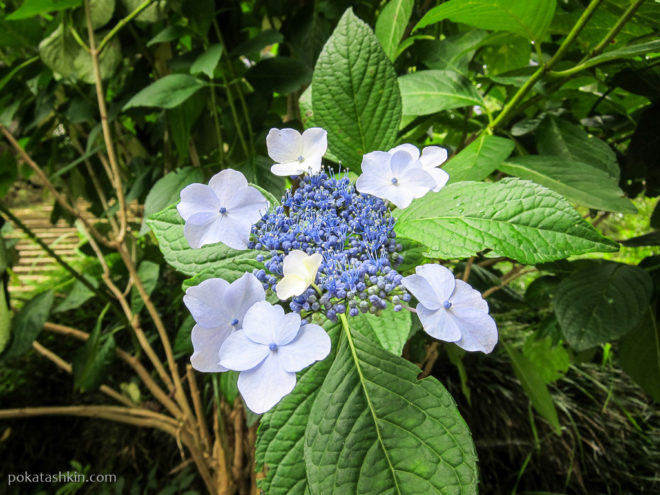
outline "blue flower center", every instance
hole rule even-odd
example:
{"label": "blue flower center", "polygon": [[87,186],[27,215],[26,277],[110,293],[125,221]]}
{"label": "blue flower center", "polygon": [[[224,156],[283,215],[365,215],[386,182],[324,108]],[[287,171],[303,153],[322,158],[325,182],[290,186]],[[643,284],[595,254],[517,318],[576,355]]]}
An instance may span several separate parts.
{"label": "blue flower center", "polygon": [[449,301],[447,300],[443,302],[443,307],[446,309],[450,309],[452,305],[453,304]]}
{"label": "blue flower center", "polygon": [[278,345],[274,343],[270,343],[272,344],[269,344],[269,348],[271,351],[276,352],[278,349]]}
{"label": "blue flower center", "polygon": [[219,213],[223,215],[226,214],[227,210],[225,206],[219,208]]}
{"label": "blue flower center", "polygon": [[391,183],[395,185],[397,185],[398,181],[399,180],[395,177],[394,177],[391,179]]}
{"label": "blue flower center", "polygon": [[297,159],[298,162],[301,163],[304,161],[304,157],[301,155],[299,155],[299,157]]}
{"label": "blue flower center", "polygon": [[234,326],[238,325],[239,321],[237,318],[235,318],[231,321],[231,325]]}

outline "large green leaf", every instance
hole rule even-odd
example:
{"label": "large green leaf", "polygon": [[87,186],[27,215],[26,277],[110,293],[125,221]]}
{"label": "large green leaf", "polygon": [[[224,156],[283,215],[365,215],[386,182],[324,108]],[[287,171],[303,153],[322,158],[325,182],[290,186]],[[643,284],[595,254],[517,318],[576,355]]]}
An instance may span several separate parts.
{"label": "large green leaf", "polygon": [[[146,218],[172,204],[178,202],[181,190],[188,185],[197,182],[202,182],[204,177],[200,168],[196,167],[185,167],[167,174],[156,182],[149,192],[145,200],[143,217]],[[149,229],[145,220],[138,235],[142,235],[150,230]]]}
{"label": "large green leaf", "polygon": [[428,25],[447,19],[483,29],[513,32],[532,40],[540,41],[553,18],[556,6],[556,0],[449,0],[427,12],[418,23],[414,29],[419,29]]}
{"label": "large green leaf", "polygon": [[600,210],[627,213],[633,213],[637,211],[634,205],[624,194],[610,175],[600,169],[578,161],[570,161],[558,156],[549,156],[527,155],[509,159],[498,167],[502,172],[533,181],[557,192],[569,200],[580,205]]}
{"label": "large green leaf", "polygon": [[262,60],[248,70],[245,74],[246,79],[256,88],[269,93],[274,91],[285,94],[290,93],[299,89],[304,85],[309,83],[312,77],[312,71],[302,62],[292,57],[279,56]]}
{"label": "large green leaf", "polygon": [[239,251],[230,248],[221,243],[204,246],[198,249],[191,249],[183,233],[184,221],[179,215],[175,204],[171,206],[153,215],[146,221],[157,237],[160,249],[168,263],[177,270],[187,275],[194,276],[206,270],[211,270],[215,272],[225,269],[234,274],[234,278],[227,281],[232,281],[246,271],[250,271],[258,263],[254,260],[256,251]]}
{"label": "large green leaf", "polygon": [[554,307],[557,319],[567,342],[578,352],[618,338],[624,335],[637,325],[647,309],[653,286],[650,276],[641,268],[624,264],[604,261],[591,263],[571,274],[559,284],[554,300]]}
{"label": "large green leaf", "polygon": [[590,66],[617,59],[626,58],[660,52],[660,40],[655,39],[651,41],[632,45],[608,51],[590,59],[586,63]]}
{"label": "large green leaf", "polygon": [[39,54],[44,63],[54,72],[64,77],[67,77],[73,74],[74,70],[73,62],[80,49],[68,29],[63,29],[63,25],[59,25],[51,34],[40,42],[39,47]]}
{"label": "large green leaf", "polygon": [[619,355],[621,366],[656,402],[660,402],[660,329],[654,313],[654,309],[652,305],[637,326],[620,340]]}
{"label": "large green leaf", "polygon": [[435,193],[429,193],[404,210],[395,210],[397,234],[421,242],[427,246],[432,256],[442,258],[458,258],[469,257],[482,250],[491,249],[489,256],[506,256],[527,264],[531,264],[565,258],[570,255],[590,252],[617,251],[617,244],[605,238],[589,225],[572,206],[556,193],[532,182],[509,178],[496,183],[462,182],[450,185]]}
{"label": "large green leaf", "polygon": [[447,70],[426,70],[412,73],[399,77],[399,83],[401,92],[403,115],[426,115],[449,109],[467,106],[481,105],[483,102],[477,90],[468,79],[456,72]]}
{"label": "large green leaf", "polygon": [[553,400],[544,381],[537,371],[533,363],[526,357],[514,349],[502,342],[502,344],[510,358],[514,371],[531,402],[533,407],[545,418],[546,418],[559,434],[561,428]]}
{"label": "large green leaf", "polygon": [[8,20],[17,20],[30,18],[42,14],[47,14],[51,12],[68,9],[69,8],[76,7],[82,4],[82,0],[24,0],[19,8],[7,15],[5,19]]}
{"label": "large green leaf", "polygon": [[27,302],[13,318],[12,322],[11,333],[12,339],[10,344],[6,351],[2,356],[2,359],[17,357],[31,349],[33,342],[41,331],[44,324],[47,319],[54,300],[54,294],[52,290],[48,290],[40,293]]}
{"label": "large green leaf", "polygon": [[390,0],[385,6],[379,15],[375,27],[375,34],[389,59],[395,61],[399,44],[404,33],[412,12],[414,4],[414,0]]}
{"label": "large green leaf", "polygon": [[372,31],[364,22],[357,18],[349,8],[344,14],[319,56],[313,76],[312,97],[314,123],[328,130],[328,140],[330,151],[341,160],[344,165],[354,170],[359,170],[362,158],[365,153],[376,150],[386,150],[394,146],[401,116],[401,99],[395,71]]}
{"label": "large green leaf", "polygon": [[201,72],[207,75],[211,79],[213,79],[214,71],[220,60],[223,50],[222,44],[213,44],[207,48],[204,52],[197,57],[190,68],[190,74],[195,75]]}
{"label": "large green leaf", "polygon": [[271,494],[304,495],[307,484],[305,466],[301,460],[304,455],[304,436],[310,412],[318,391],[322,384],[335,358],[340,326],[327,321],[324,326],[332,339],[332,350],[329,356],[298,373],[296,386],[292,392],[262,417],[257,436],[255,458],[258,470],[266,469],[266,477],[260,481],[260,488],[266,493]]}
{"label": "large green leaf", "polygon": [[390,307],[379,315],[375,315],[367,313],[359,315],[350,319],[351,326],[391,353],[400,356],[404,346],[409,336],[411,327],[411,319],[410,312],[406,311],[395,312]]}
{"label": "large green leaf", "polygon": [[135,95],[124,105],[123,109],[141,106],[165,108],[174,108],[185,101],[200,89],[205,86],[204,82],[190,75],[184,74],[170,74],[156,81],[140,91]]}
{"label": "large green leaf", "polygon": [[537,149],[540,155],[556,155],[570,161],[582,162],[602,170],[618,181],[620,172],[615,153],[604,141],[588,135],[583,127],[575,125],[563,119],[547,114],[537,129],[536,136]]}
{"label": "large green leaf", "polygon": [[382,494],[477,493],[476,455],[469,430],[460,415],[452,398],[440,383],[432,376],[418,381],[419,368],[402,358],[395,357],[358,333],[347,330],[344,334],[336,357],[311,409],[305,435],[304,455],[310,493],[315,494],[377,493]]}
{"label": "large green leaf", "polygon": [[459,153],[448,161],[442,168],[449,173],[449,183],[464,181],[478,181],[487,177],[510,155],[514,148],[514,142],[508,139],[485,134],[482,135]]}

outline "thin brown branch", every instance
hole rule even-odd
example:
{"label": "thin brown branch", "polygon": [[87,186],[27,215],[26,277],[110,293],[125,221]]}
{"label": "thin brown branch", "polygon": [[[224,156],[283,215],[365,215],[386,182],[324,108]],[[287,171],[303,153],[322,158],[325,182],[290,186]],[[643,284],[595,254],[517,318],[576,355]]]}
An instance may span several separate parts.
{"label": "thin brown branch", "polygon": [[426,357],[423,364],[422,373],[420,374],[420,378],[424,378],[430,375],[434,365],[439,355],[439,341],[433,341],[427,348],[426,353]]}
{"label": "thin brown branch", "polygon": [[490,288],[483,292],[482,297],[485,299],[493,293],[503,288],[515,279],[532,272],[536,271],[536,268],[531,268],[527,270],[523,270],[524,267],[521,265],[514,268],[509,272],[502,277],[502,282],[498,285]]}
{"label": "thin brown branch", "polygon": [[186,371],[194,408],[197,424],[200,430],[201,438],[206,453],[211,453],[210,435],[208,429],[201,402],[201,398],[192,366],[189,363],[186,367]]}
{"label": "thin brown branch", "polygon": [[243,425],[244,421],[242,404],[238,399],[234,404],[234,408],[231,414],[234,430],[234,450],[232,470],[233,477],[238,484],[242,479],[241,468],[243,464]]}
{"label": "thin brown branch", "polygon": [[475,258],[473,255],[472,257],[470,257],[466,264],[464,272],[462,276],[462,280],[466,282],[468,281],[472,266],[474,262]]}
{"label": "thin brown branch", "polygon": [[221,412],[219,411],[217,403],[214,403],[213,412],[213,425],[214,435],[213,458],[216,464],[215,468],[216,470],[215,489],[219,495],[228,495],[233,493],[233,483],[230,470],[228,468],[228,452],[221,432],[220,419]]}

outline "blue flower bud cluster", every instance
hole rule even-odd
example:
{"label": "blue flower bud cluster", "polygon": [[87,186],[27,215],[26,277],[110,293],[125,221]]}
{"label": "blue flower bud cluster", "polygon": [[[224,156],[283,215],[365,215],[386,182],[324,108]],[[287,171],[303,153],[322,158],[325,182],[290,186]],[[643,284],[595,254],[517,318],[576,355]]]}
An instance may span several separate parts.
{"label": "blue flower bud cluster", "polygon": [[292,250],[301,250],[310,255],[319,253],[324,257],[316,276],[315,284],[318,289],[311,287],[302,294],[293,298],[290,304],[291,310],[306,315],[317,312],[323,313],[331,320],[336,320],[338,314],[346,313],[352,316],[367,312],[376,313],[391,304],[396,312],[402,309],[401,303],[411,299],[401,284],[402,277],[394,268],[403,260],[399,252],[403,249],[396,241],[394,226],[395,221],[383,201],[376,197],[358,192],[347,177],[322,172],[316,175],[302,176],[297,188],[286,191],[279,207],[263,216],[253,228],[249,248],[267,252],[257,255],[257,261],[264,262],[265,270],[259,270],[254,273],[265,289],[273,289],[282,276],[282,265],[285,256]]}

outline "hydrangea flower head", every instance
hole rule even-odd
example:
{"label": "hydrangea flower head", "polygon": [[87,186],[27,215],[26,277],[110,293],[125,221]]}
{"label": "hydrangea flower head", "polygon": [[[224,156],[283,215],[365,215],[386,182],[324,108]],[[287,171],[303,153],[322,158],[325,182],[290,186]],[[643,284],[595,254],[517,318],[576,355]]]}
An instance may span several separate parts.
{"label": "hydrangea flower head", "polygon": [[318,269],[323,260],[323,255],[316,253],[309,255],[300,250],[293,250],[283,258],[283,277],[276,286],[276,292],[281,301],[294,296],[302,295],[309,286],[314,283]]}
{"label": "hydrangea flower head", "polygon": [[234,249],[242,250],[247,248],[252,225],[259,220],[269,207],[269,203],[257,189],[248,185],[246,178],[241,173],[228,168],[213,176],[208,185],[196,183],[186,186],[180,193],[181,200],[177,206],[177,210],[185,222],[183,234],[192,248],[198,248],[208,244],[220,242]]}
{"label": "hydrangea flower head", "polygon": [[320,128],[309,128],[301,134],[294,129],[271,129],[266,138],[268,154],[276,163],[271,168],[272,173],[279,176],[294,176],[306,173],[315,174],[319,173],[321,169],[321,160],[327,149],[327,132]]}
{"label": "hydrangea flower head", "polygon": [[479,292],[463,281],[456,279],[449,269],[437,264],[428,264],[416,267],[416,273],[404,278],[402,283],[419,301],[416,310],[425,331],[436,339],[451,342],[468,351],[481,351],[489,354],[497,343],[498,335],[495,321],[488,313],[488,305]]}
{"label": "hydrangea flower head", "polygon": [[331,341],[328,335],[320,326],[313,324],[301,325],[301,317],[295,313],[285,314],[282,308],[264,301],[254,304],[244,316],[242,329],[230,335],[223,344],[219,352],[220,364],[228,369],[239,371],[238,388],[249,409],[256,413],[263,413],[269,410],[294,389],[296,382],[296,373],[316,361],[324,359],[331,351]]}
{"label": "hydrangea flower head", "polygon": [[447,159],[447,150],[441,147],[435,146],[429,146],[422,149],[421,156],[418,148],[411,144],[402,144],[388,151],[388,153],[393,154],[401,150],[406,151],[415,159],[420,161],[424,170],[434,178],[435,185],[431,190],[436,193],[449,181],[449,174],[445,171],[438,167],[444,163]]}
{"label": "hydrangea flower head", "polygon": [[374,151],[363,156],[362,165],[362,173],[356,183],[356,189],[362,193],[367,193],[380,198],[388,200],[401,209],[406,208],[414,199],[422,197],[434,187],[435,181],[431,175],[423,169],[421,162],[406,150],[402,149],[391,153],[379,151]]}
{"label": "hydrangea flower head", "polygon": [[191,313],[196,323],[192,330],[191,336],[194,352],[191,358],[191,365],[200,372],[212,372],[227,371],[224,367],[219,364],[219,350],[226,338],[242,326],[243,318],[250,307],[256,303],[265,300],[265,292],[260,282],[251,273],[247,273],[232,283],[219,278],[212,278],[204,281],[199,285],[188,288],[183,299],[184,303]]}

